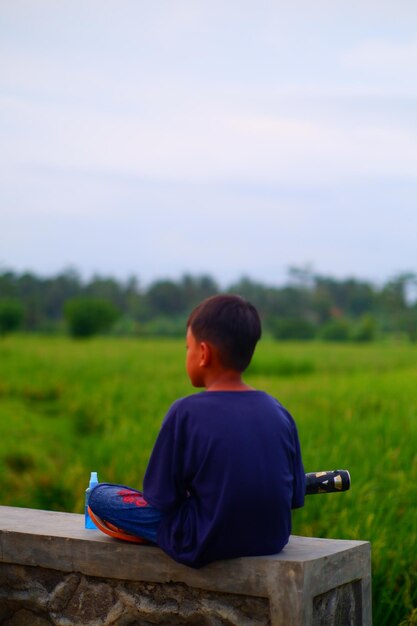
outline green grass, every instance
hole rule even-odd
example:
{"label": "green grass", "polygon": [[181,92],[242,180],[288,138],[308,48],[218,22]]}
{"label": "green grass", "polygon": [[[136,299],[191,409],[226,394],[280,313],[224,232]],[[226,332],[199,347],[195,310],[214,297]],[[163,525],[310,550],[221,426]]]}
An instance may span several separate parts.
{"label": "green grass", "polygon": [[[374,623],[380,626],[417,623],[417,496],[417,348],[409,345],[383,344],[364,346],[311,343],[278,344],[265,340],[260,344],[246,381],[275,395],[293,413],[298,425],[306,471],[342,468],[350,469],[353,489],[343,494],[309,496],[303,509],[294,512],[293,532],[300,535],[368,540],[372,542],[373,568]],[[178,397],[192,392],[184,371],[184,341],[169,340],[97,339],[76,342],[66,339],[17,336],[0,339],[0,504],[81,512],[90,470],[97,470],[101,481],[125,483],[140,488],[150,451],[167,408]]]}

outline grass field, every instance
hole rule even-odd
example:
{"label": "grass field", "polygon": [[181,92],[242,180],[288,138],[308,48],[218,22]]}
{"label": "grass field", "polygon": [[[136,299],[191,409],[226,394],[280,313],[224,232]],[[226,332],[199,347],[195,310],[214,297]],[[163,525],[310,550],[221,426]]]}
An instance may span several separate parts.
{"label": "grass field", "polygon": [[[381,626],[417,623],[417,348],[409,345],[379,344],[366,346],[280,343],[261,341],[246,381],[275,395],[292,413],[297,421],[306,471],[342,468],[350,469],[353,489],[343,494],[309,496],[303,509],[294,512],[293,534],[312,536],[370,540],[372,544],[373,566],[374,624]],[[0,504],[82,512],[84,493],[91,470],[97,470],[101,481],[118,482],[140,487],[150,451],[167,408],[178,397],[192,392],[184,371],[184,341],[117,339],[97,339],[77,343],[68,339],[16,336],[0,339]]]}

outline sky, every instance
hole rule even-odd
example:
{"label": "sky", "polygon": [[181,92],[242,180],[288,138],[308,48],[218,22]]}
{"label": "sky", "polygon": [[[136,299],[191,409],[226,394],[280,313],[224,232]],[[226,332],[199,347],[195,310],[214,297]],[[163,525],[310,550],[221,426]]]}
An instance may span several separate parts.
{"label": "sky", "polygon": [[245,276],[270,285],[283,283],[290,267],[308,267],[316,273],[342,279],[350,276],[379,283],[404,271],[417,272],[417,5],[415,0],[288,1],[280,0],[70,0],[0,0],[0,268],[52,276],[72,266],[87,278],[95,274],[126,279],[134,274],[144,286],[160,278],[178,279],[184,274],[208,274],[225,286]]}

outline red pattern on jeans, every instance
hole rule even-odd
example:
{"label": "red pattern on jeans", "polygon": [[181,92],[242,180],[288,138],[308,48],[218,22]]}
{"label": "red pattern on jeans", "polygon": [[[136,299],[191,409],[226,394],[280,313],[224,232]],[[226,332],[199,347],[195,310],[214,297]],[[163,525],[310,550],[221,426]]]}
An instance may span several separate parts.
{"label": "red pattern on jeans", "polygon": [[127,489],[123,489],[118,491],[118,495],[122,497],[123,502],[126,504],[134,504],[139,507],[144,507],[148,506],[148,502],[144,499],[143,495],[134,491]]}

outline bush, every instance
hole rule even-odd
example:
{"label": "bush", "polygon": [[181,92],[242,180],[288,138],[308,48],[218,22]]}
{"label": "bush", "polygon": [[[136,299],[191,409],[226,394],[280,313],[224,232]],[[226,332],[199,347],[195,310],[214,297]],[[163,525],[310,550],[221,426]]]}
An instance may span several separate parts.
{"label": "bush", "polygon": [[163,337],[184,337],[186,332],[186,316],[159,316],[154,318],[146,323],[142,324],[140,331],[140,335],[154,337],[158,336]]}
{"label": "bush", "polygon": [[351,334],[351,326],[348,320],[344,318],[336,318],[338,319],[333,319],[323,325],[320,334],[320,338],[326,341],[331,341],[344,342],[349,341]]}
{"label": "bush", "polygon": [[9,333],[18,329],[22,323],[24,312],[23,307],[19,300],[11,298],[0,299],[0,335]]}
{"label": "bush", "polygon": [[315,327],[310,321],[300,318],[279,318],[272,321],[270,325],[272,334],[275,339],[284,340],[309,340],[314,338],[315,334]]}
{"label": "bush", "polygon": [[354,327],[352,335],[352,340],[358,342],[370,342],[375,339],[376,331],[376,323],[374,317],[370,315],[363,315],[360,319],[355,327]]}
{"label": "bush", "polygon": [[117,309],[109,302],[105,300],[92,298],[75,298],[70,300],[65,304],[64,313],[69,329],[70,334],[74,337],[89,337],[109,330],[119,316]]}

